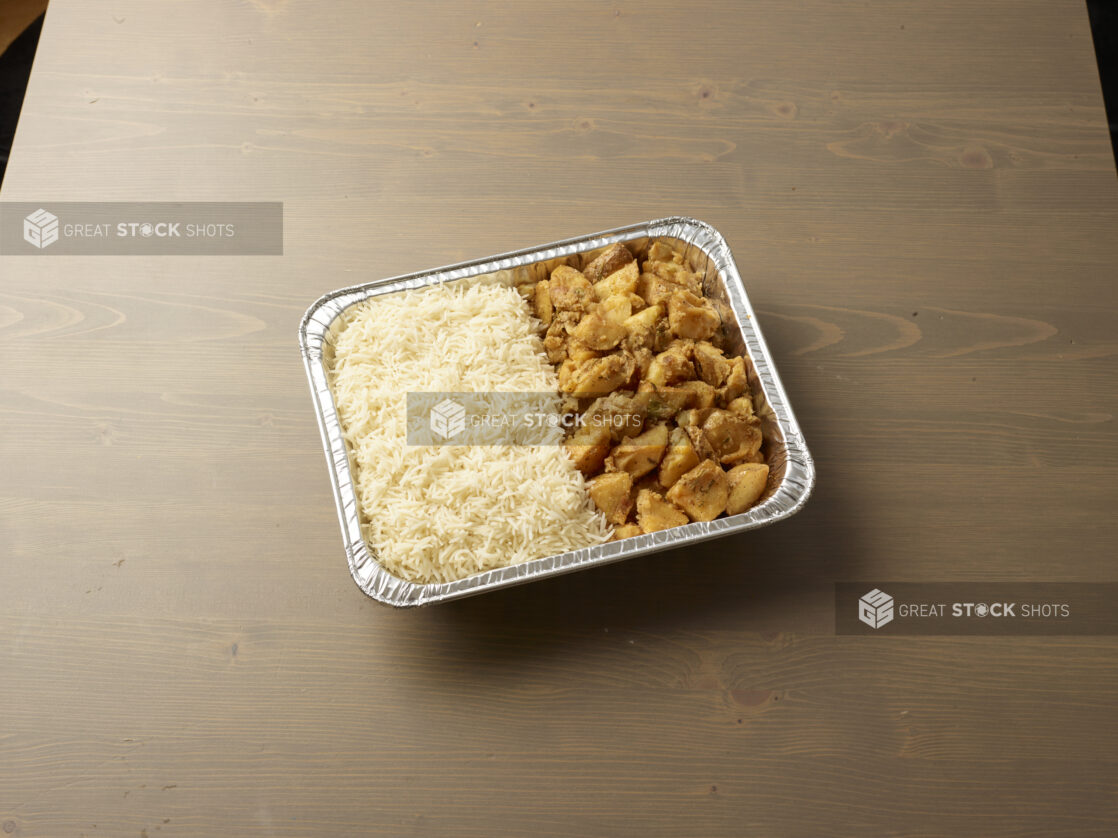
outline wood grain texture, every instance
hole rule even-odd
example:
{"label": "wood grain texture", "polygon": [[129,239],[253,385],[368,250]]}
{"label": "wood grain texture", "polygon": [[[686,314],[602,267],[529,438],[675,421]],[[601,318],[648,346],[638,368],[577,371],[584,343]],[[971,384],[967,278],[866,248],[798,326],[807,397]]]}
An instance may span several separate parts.
{"label": "wood grain texture", "polygon": [[[305,1],[52,3],[50,7],[2,196],[6,200],[284,200],[285,256],[240,258],[6,257],[0,262],[0,825],[5,835],[842,836],[1112,836],[1118,823],[1118,639],[833,637],[831,584],[842,580],[1115,580],[1118,191],[1085,10],[1080,2],[899,2],[314,4]],[[431,609],[394,612],[364,599],[346,573],[326,471],[294,335],[301,312],[322,292],[341,286],[668,214],[697,215],[726,234],[819,468],[818,490],[805,511],[779,527]]]}

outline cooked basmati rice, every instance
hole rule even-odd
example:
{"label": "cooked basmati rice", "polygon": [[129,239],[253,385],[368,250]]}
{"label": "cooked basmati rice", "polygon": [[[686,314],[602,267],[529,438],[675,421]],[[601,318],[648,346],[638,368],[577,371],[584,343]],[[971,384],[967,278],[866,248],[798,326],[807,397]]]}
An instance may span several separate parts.
{"label": "cooked basmati rice", "polygon": [[392,574],[419,583],[443,582],[604,542],[612,530],[589,498],[583,479],[560,445],[414,446],[407,445],[406,401],[408,392],[558,392],[557,375],[544,353],[536,322],[518,291],[500,284],[460,281],[374,298],[347,309],[336,343],[331,382],[344,436],[350,446],[365,541],[379,562]]}

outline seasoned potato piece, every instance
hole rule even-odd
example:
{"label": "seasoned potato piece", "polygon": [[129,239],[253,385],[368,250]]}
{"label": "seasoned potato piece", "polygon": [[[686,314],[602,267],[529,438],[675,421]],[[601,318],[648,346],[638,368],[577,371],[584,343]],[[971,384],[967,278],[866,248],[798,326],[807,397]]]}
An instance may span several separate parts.
{"label": "seasoned potato piece", "polygon": [[679,264],[683,264],[683,257],[669,245],[661,241],[655,241],[650,245],[647,256],[649,261],[670,261]]}
{"label": "seasoned potato piece", "polygon": [[743,395],[730,401],[726,406],[730,412],[744,419],[751,419],[755,414],[752,399],[747,395]]}
{"label": "seasoned potato piece", "polygon": [[608,454],[611,441],[608,429],[604,426],[586,425],[577,430],[564,444],[568,454],[573,461],[576,468],[585,476],[590,476],[601,470]]}
{"label": "seasoned potato piece", "polygon": [[614,533],[610,540],[615,541],[621,540],[643,534],[643,531],[638,524],[624,524],[614,528]]}
{"label": "seasoned potato piece", "polygon": [[730,368],[720,393],[723,403],[727,403],[747,393],[749,388],[744,358],[738,357],[730,360]]}
{"label": "seasoned potato piece", "polygon": [[626,521],[634,505],[630,493],[632,486],[632,476],[624,471],[601,474],[587,482],[587,489],[591,498],[611,524],[622,524]]}
{"label": "seasoned potato piece", "polygon": [[729,493],[726,508],[727,515],[735,515],[745,511],[756,503],[766,488],[769,471],[769,467],[764,464],[744,463],[733,468],[727,473],[729,484]]}
{"label": "seasoned potato piece", "polygon": [[625,295],[625,296],[630,302],[632,312],[637,312],[647,307],[647,302],[639,295],[635,293],[630,293]]}
{"label": "seasoned potato piece", "polygon": [[627,336],[627,331],[624,326],[607,318],[600,308],[583,317],[572,333],[572,337],[579,340],[592,349],[599,350],[608,350],[617,346],[623,337]]}
{"label": "seasoned potato piece", "polygon": [[695,521],[709,521],[714,519],[725,510],[728,499],[729,482],[725,472],[715,463],[709,460],[705,460],[680,478],[665,495],[667,499],[682,509]]}
{"label": "seasoned potato piece", "polygon": [[587,311],[594,300],[594,292],[591,284],[582,273],[567,265],[560,265],[552,271],[548,289],[551,302],[555,309],[574,311]]}
{"label": "seasoned potato piece", "polygon": [[664,488],[669,488],[675,484],[683,474],[687,473],[699,464],[699,458],[686,431],[678,427],[671,431],[668,448],[661,462],[659,470],[659,482]]}
{"label": "seasoned potato piece", "polygon": [[696,407],[679,411],[676,417],[676,421],[679,427],[686,428],[693,426],[700,428],[714,408],[708,407]]}
{"label": "seasoned potato piece", "polygon": [[698,340],[709,339],[718,329],[721,321],[719,315],[707,300],[689,291],[681,290],[672,295],[668,303],[668,317],[671,330],[676,336]]}
{"label": "seasoned potato piece", "polygon": [[700,408],[708,408],[713,406],[717,395],[717,391],[705,382],[697,380],[683,382],[678,387],[690,391],[694,394],[694,406]]}
{"label": "seasoned potato piece", "polygon": [[663,279],[698,296],[702,296],[702,285],[700,277],[679,263],[660,261],[645,261],[642,266],[642,273],[654,275]]}
{"label": "seasoned potato piece", "polygon": [[569,330],[577,323],[579,316],[577,312],[563,311],[554,311],[552,321],[547,330],[543,343],[550,362],[554,364],[562,363],[568,356],[567,346],[569,339]]}
{"label": "seasoned potato piece", "polygon": [[697,455],[701,461],[706,460],[717,462],[717,456],[703,432],[700,424],[696,423],[683,426],[688,435],[691,440]]}
{"label": "seasoned potato piece", "polygon": [[630,378],[634,369],[633,359],[622,354],[615,353],[599,358],[591,358],[580,362],[569,359],[559,367],[559,387],[561,392],[587,396],[605,395],[618,388]]}
{"label": "seasoned potato piece", "polygon": [[533,296],[534,310],[535,316],[546,326],[552,323],[553,308],[550,297],[549,288],[549,281],[545,279],[537,283],[535,287]]}
{"label": "seasoned potato piece", "polygon": [[603,299],[595,311],[611,323],[623,324],[632,315],[632,304],[627,295],[613,295]]}
{"label": "seasoned potato piece", "polygon": [[651,350],[644,348],[640,348],[633,350],[628,349],[623,350],[632,356],[636,365],[636,376],[639,384],[647,374],[652,362],[653,356]]}
{"label": "seasoned potato piece", "polygon": [[646,411],[646,400],[624,391],[620,391],[596,399],[583,414],[584,422],[604,425],[610,432],[611,438],[616,441],[639,434],[644,426]]}
{"label": "seasoned potato piece", "polygon": [[702,424],[703,432],[722,464],[732,464],[741,462],[748,456],[756,452],[761,447],[762,435],[760,428],[730,412],[716,409],[710,415]]}
{"label": "seasoned potato piece", "polygon": [[693,357],[700,376],[704,382],[716,388],[721,386],[730,370],[730,363],[725,357],[722,351],[716,348],[707,341],[701,341],[694,344]]}
{"label": "seasoned potato piece", "polygon": [[572,335],[567,341],[567,357],[576,362],[581,362],[590,359],[601,357],[604,353],[593,348]]}
{"label": "seasoned potato piece", "polygon": [[632,315],[623,322],[628,334],[625,340],[625,345],[631,349],[646,348],[652,348],[654,341],[656,324],[663,314],[663,309],[659,306],[650,306]]}
{"label": "seasoned potato piece", "polygon": [[598,299],[603,300],[610,296],[617,295],[627,295],[635,291],[639,276],[639,270],[637,263],[633,261],[593,284]]}
{"label": "seasoned potato piece", "polygon": [[657,493],[648,489],[644,489],[639,492],[636,500],[637,520],[641,529],[645,533],[650,533],[689,523],[687,516]]}
{"label": "seasoned potato piece", "polygon": [[640,274],[636,287],[636,293],[650,305],[661,305],[666,306],[673,295],[681,290],[679,286],[669,280],[651,273]]}
{"label": "seasoned potato piece", "polygon": [[666,419],[672,417],[692,404],[694,400],[693,393],[689,390],[674,386],[657,387],[646,380],[641,383],[639,392],[648,394],[648,414],[651,419]]}
{"label": "seasoned potato piece", "polygon": [[596,282],[612,274],[629,262],[634,262],[634,257],[624,244],[616,243],[609,247],[584,267],[583,272],[591,281]]}
{"label": "seasoned potato piece", "polygon": [[645,380],[658,387],[676,383],[686,381],[694,376],[694,366],[687,356],[686,347],[675,345],[653,357]]}
{"label": "seasoned potato piece", "polygon": [[607,469],[627,471],[635,480],[656,468],[663,456],[669,440],[669,432],[666,424],[657,424],[650,427],[642,433],[624,441],[614,448],[607,461]]}

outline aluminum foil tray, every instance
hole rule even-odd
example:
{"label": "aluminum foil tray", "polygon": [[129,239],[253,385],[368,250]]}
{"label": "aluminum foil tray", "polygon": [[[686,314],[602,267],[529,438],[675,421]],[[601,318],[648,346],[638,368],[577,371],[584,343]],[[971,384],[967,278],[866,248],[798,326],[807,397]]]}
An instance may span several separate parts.
{"label": "aluminum foil tray", "polygon": [[[757,528],[788,518],[805,505],[815,481],[814,465],[760,331],[730,249],[722,235],[707,223],[684,217],[669,217],[413,274],[370,282],[325,294],[310,307],[299,326],[299,340],[326,454],[350,571],[361,590],[378,601],[400,608],[442,602]],[[703,277],[704,289],[721,313],[727,334],[726,354],[745,354],[765,438],[764,449],[770,469],[769,486],[759,502],[745,513],[594,546],[489,571],[449,583],[417,584],[391,575],[379,563],[363,539],[351,465],[328,380],[339,316],[346,308],[374,296],[470,278],[519,286],[546,277],[555,266],[565,263],[581,268],[599,251],[619,241],[638,251],[654,238],[668,240],[681,250],[692,269]]]}

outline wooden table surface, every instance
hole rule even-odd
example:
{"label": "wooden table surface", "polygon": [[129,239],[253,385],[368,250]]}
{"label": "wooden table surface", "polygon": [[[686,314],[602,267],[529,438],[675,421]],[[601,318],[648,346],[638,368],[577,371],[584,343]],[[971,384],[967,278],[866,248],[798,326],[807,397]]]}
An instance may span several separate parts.
{"label": "wooden table surface", "polygon": [[[835,581],[1115,580],[1118,186],[1083,2],[473,3],[51,1],[3,194],[5,200],[283,200],[287,213],[284,257],[5,257],[0,264],[0,836],[62,836],[1114,836],[1118,822],[1118,638],[835,638],[831,589]],[[818,490],[797,518],[762,531],[439,607],[397,612],[365,599],[349,577],[295,333],[308,303],[332,288],[669,214],[699,216],[727,235],[818,466]]]}

